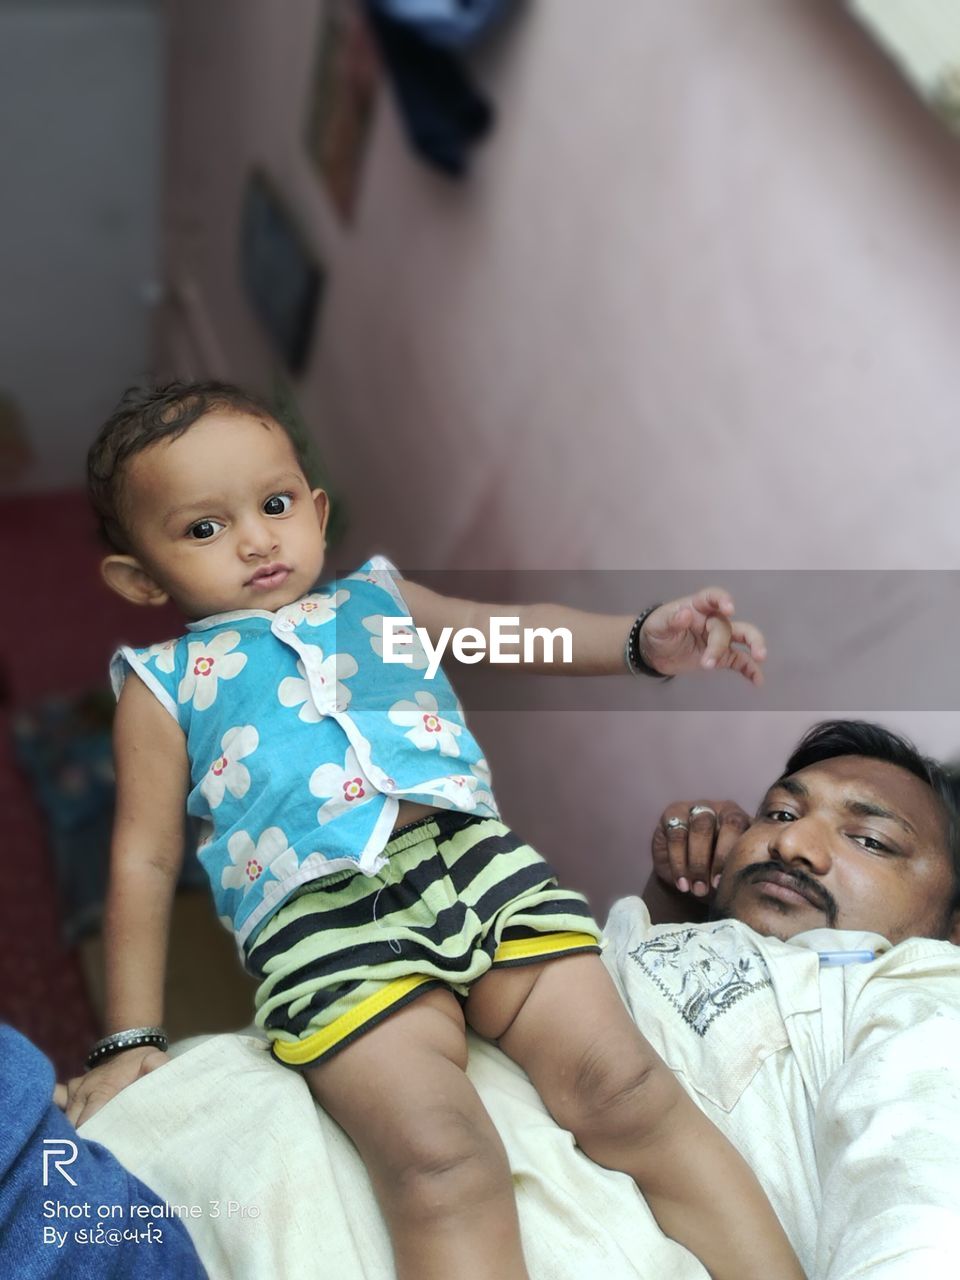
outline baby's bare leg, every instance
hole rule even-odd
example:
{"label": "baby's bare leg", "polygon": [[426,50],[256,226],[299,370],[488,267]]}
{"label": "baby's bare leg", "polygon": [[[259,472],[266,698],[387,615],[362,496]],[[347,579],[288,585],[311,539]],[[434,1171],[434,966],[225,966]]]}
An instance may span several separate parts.
{"label": "baby's bare leg", "polygon": [[304,1072],[314,1097],[350,1135],[366,1164],[391,1235],[398,1280],[526,1280],[508,1158],[499,1137],[465,1071],[467,1057],[463,1017],[457,999],[448,991],[432,990],[395,1013],[326,1062]]}
{"label": "baby's bare leg", "polygon": [[574,1134],[581,1149],[597,1163],[632,1175],[664,1232],[692,1251],[717,1280],[802,1280],[801,1268],[759,1183],[741,1156],[696,1106],[633,1023],[599,957],[590,954],[550,961],[537,966],[494,970],[474,985],[466,1006],[467,1021],[524,1067],[556,1121]]}

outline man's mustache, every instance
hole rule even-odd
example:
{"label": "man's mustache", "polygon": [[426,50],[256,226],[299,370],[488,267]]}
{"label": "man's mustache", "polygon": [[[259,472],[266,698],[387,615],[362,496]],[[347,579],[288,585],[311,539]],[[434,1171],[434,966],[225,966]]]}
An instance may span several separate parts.
{"label": "man's mustache", "polygon": [[752,883],[768,878],[771,872],[776,872],[779,878],[788,878],[795,883],[797,893],[801,894],[825,914],[828,927],[835,927],[839,912],[838,904],[828,890],[814,877],[799,868],[789,868],[781,863],[773,861],[762,861],[743,868],[735,875],[733,886],[733,893],[743,884]]}

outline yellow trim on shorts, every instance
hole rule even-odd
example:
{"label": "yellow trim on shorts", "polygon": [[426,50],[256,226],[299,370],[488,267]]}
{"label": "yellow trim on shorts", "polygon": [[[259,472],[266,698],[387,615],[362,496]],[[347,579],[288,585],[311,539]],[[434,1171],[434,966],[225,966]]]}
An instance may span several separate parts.
{"label": "yellow trim on shorts", "polygon": [[435,978],[424,975],[410,975],[389,982],[381,989],[373,993],[328,1026],[294,1042],[275,1040],[272,1045],[273,1054],[282,1062],[292,1066],[303,1066],[321,1058],[363,1026],[389,1010],[392,1005],[402,1002],[417,987],[427,982],[436,982]]}
{"label": "yellow trim on shorts", "polygon": [[545,958],[564,954],[569,951],[588,947],[599,951],[599,944],[595,935],[584,932],[564,931],[511,939],[501,940],[495,953],[493,963],[505,963],[525,959]]}

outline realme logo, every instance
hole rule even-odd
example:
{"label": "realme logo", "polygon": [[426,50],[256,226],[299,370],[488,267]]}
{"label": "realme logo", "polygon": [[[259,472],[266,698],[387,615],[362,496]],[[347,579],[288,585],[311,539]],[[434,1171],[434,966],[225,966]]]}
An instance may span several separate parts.
{"label": "realme logo", "polygon": [[43,1186],[49,1186],[49,1172],[51,1162],[56,1171],[73,1186],[78,1186],[77,1182],[66,1170],[63,1166],[73,1164],[78,1156],[78,1147],[74,1142],[68,1139],[43,1139]]}

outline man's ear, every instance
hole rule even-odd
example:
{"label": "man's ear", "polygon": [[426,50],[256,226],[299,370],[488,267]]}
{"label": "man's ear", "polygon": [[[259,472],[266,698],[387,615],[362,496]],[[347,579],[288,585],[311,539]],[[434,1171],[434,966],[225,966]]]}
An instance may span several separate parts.
{"label": "man's ear", "polygon": [[317,514],[321,529],[321,533],[325,537],[327,527],[330,515],[330,503],[329,498],[324,490],[318,488],[311,491],[311,495],[314,501]]}
{"label": "man's ear", "polygon": [[106,557],[101,563],[101,574],[104,580],[111,589],[124,598],[137,605],[164,605],[170,597],[133,556],[115,554]]}

